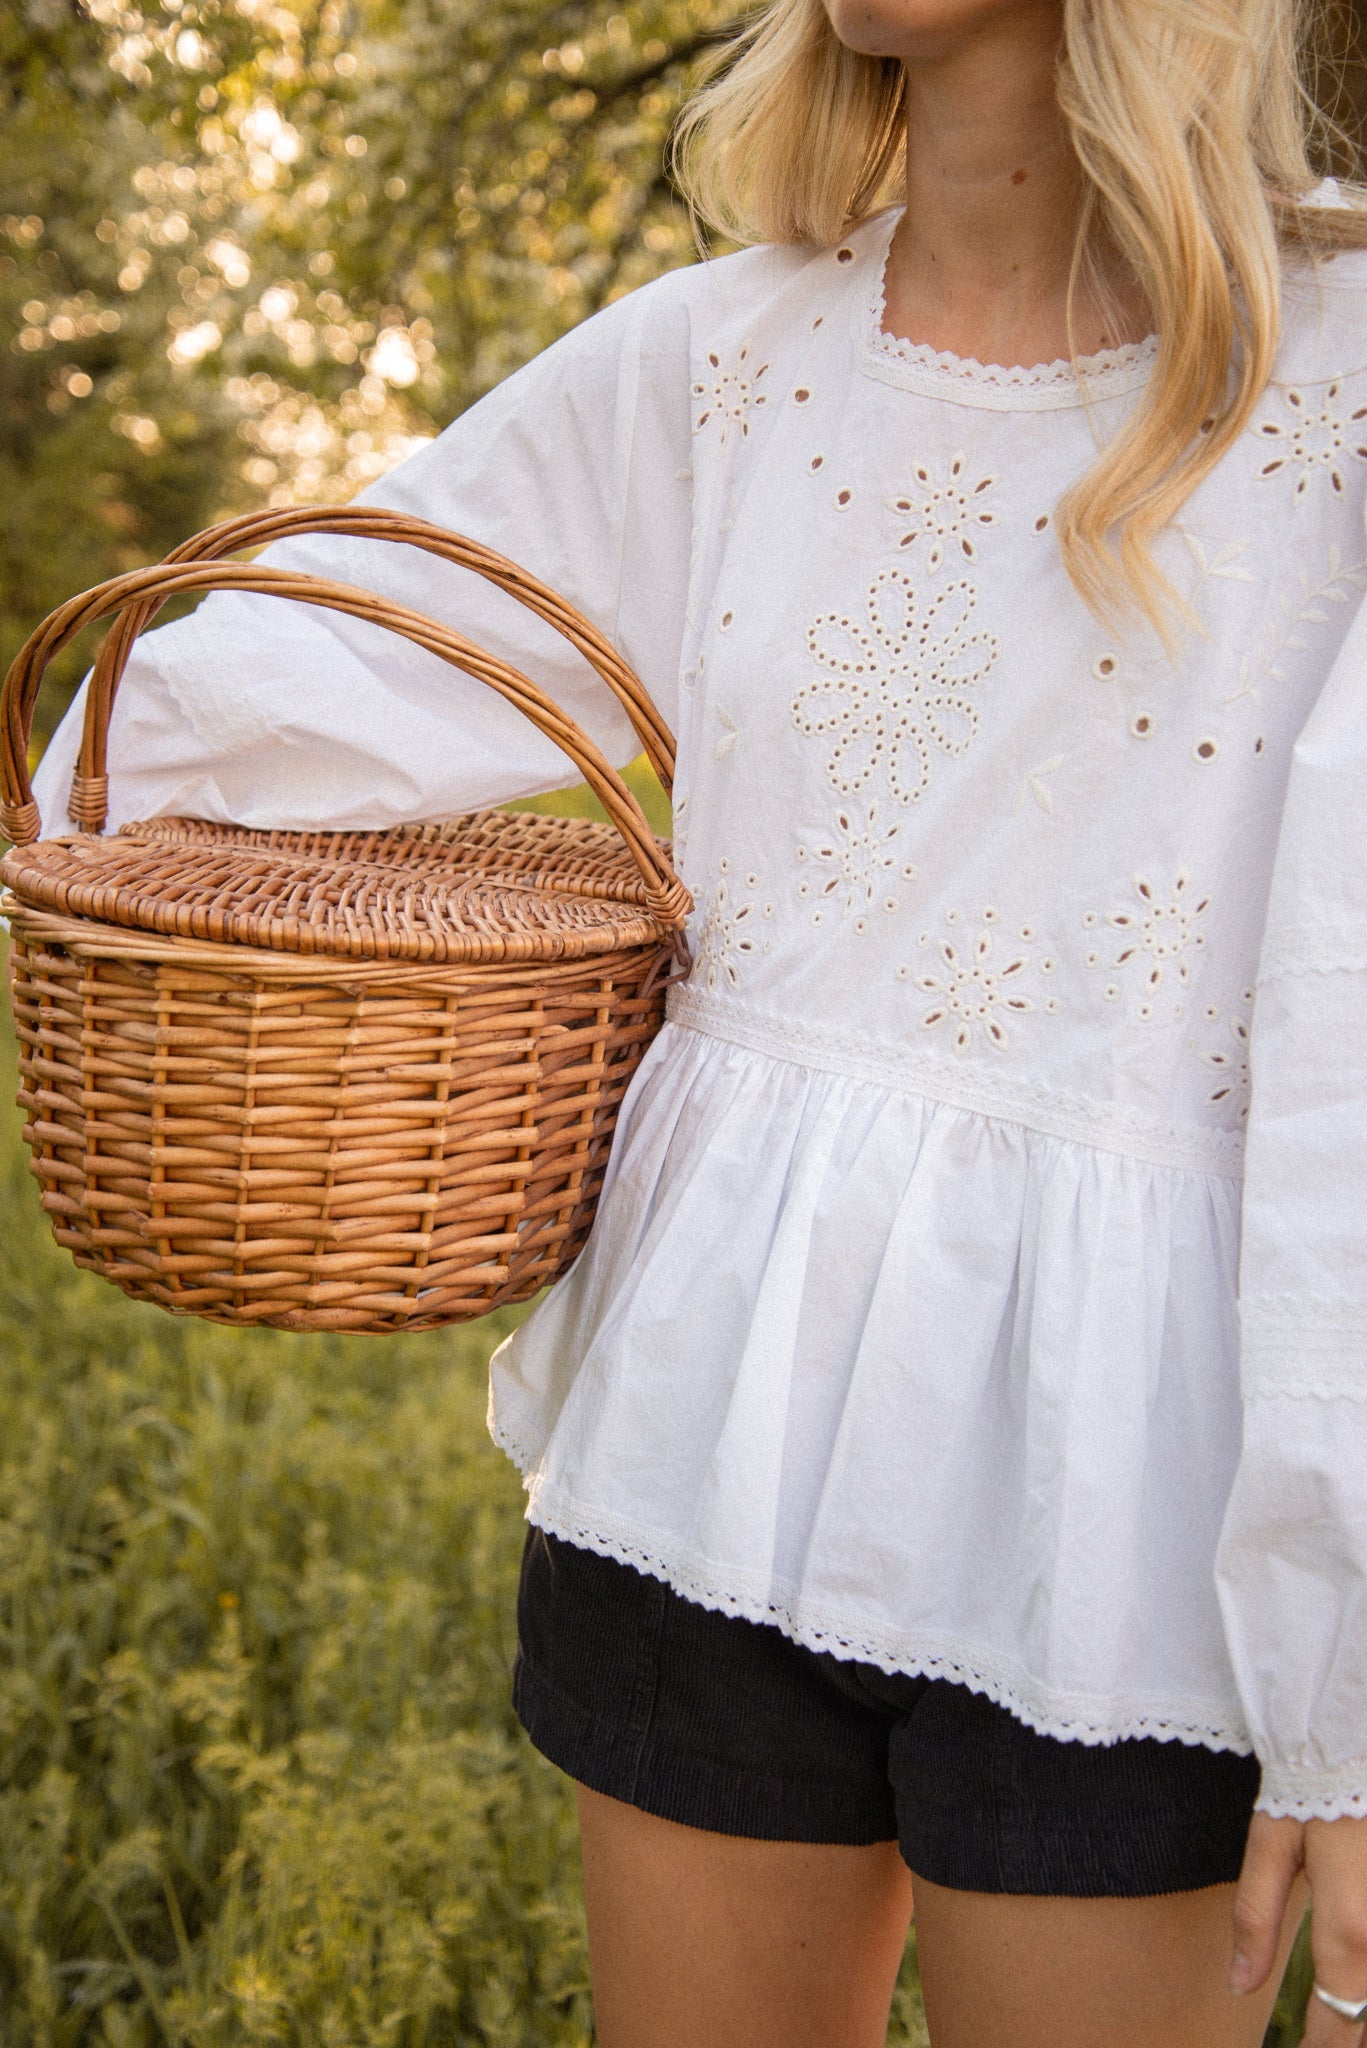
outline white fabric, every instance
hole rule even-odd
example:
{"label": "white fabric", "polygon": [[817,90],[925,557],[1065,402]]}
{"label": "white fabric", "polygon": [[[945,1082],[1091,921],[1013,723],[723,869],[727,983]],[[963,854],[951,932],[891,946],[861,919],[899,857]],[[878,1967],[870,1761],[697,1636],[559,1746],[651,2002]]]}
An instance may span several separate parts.
{"label": "white fabric", "polygon": [[[895,342],[880,332],[887,215],[835,251],[755,250],[663,279],[585,324],[366,494],[489,540],[556,583],[625,648],[680,736],[677,847],[695,901],[694,969],[626,1102],[599,1220],[584,1256],[494,1360],[491,1426],[525,1471],[533,1521],[664,1578],[691,1597],[889,1669],[943,1672],[999,1699],[1035,1728],[1092,1743],[1144,1733],[1259,1754],[1267,1810],[1331,1815],[1367,1805],[1367,621],[1367,259],[1350,255],[1290,279],[1279,366],[1246,432],[1161,542],[1163,567],[1203,624],[1170,660],[1151,630],[1100,627],[1063,574],[1050,511],[1131,410],[1156,357],[1149,342],[1071,368],[996,370]],[[573,779],[553,751],[475,684],[352,621],[257,597],[219,596],[145,643],[128,671],[111,760],[117,816],[181,809],[259,823],[362,825],[431,817]],[[621,716],[562,645],[480,584],[408,550],[317,538],[271,552],[433,610],[531,668],[620,760],[636,750]],[[68,722],[38,778],[47,828],[56,830],[76,739]]]}

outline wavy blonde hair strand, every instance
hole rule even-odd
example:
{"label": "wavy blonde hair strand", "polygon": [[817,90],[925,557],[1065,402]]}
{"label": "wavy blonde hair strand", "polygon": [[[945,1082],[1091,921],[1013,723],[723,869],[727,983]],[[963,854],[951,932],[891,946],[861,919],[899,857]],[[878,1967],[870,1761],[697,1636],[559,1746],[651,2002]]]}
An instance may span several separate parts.
{"label": "wavy blonde hair strand", "polygon": [[[1054,519],[1064,563],[1080,594],[1103,618],[1143,613],[1171,645],[1176,618],[1192,619],[1153,559],[1153,542],[1246,426],[1270,375],[1280,332],[1282,257],[1289,246],[1311,254],[1367,244],[1367,192],[1344,186],[1336,207],[1313,202],[1312,149],[1347,145],[1309,89],[1328,59],[1309,0],[1065,0],[1057,98],[1085,179],[1069,290],[1068,333],[1083,280],[1100,285],[1105,250],[1117,251],[1144,291],[1159,338],[1154,372],[1136,412],[1059,504]],[[835,244],[881,205],[901,196],[907,98],[901,61],[860,55],[839,42],[820,0],[775,0],[720,53],[717,73],[690,101],[676,131],[673,162],[697,224],[733,241]]]}

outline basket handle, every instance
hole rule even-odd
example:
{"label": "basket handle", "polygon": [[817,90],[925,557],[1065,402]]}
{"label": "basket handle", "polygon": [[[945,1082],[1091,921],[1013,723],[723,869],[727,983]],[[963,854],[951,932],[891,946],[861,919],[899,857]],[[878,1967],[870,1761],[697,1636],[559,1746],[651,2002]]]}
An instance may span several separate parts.
{"label": "basket handle", "polygon": [[[676,755],[673,737],[645,688],[611,643],[565,599],[522,567],[480,543],[423,520],[383,508],[353,505],[308,507],[253,513],[218,523],[189,538],[166,557],[167,565],[216,559],[300,533],[327,532],[406,543],[473,571],[509,593],[546,621],[582,654],[622,704],[651,766],[670,793]],[[107,815],[107,733],[115,695],[135,641],[156,616],[166,598],[160,596],[129,607],[101,644],[91,677],[79,755],[68,808],[70,817],[87,831],[101,832]],[[79,627],[63,626],[64,606],[38,628],[44,654],[31,686],[35,696],[43,668]],[[33,701],[20,712],[32,721]]]}
{"label": "basket handle", "polygon": [[[59,648],[90,623],[113,614],[123,615],[103,645],[116,639],[121,661],[108,663],[108,696],[98,724],[103,743],[121,670],[137,634],[119,632],[125,621],[150,619],[170,597],[213,588],[248,590],[327,607],[393,630],[494,689],[518,709],[571,760],[602,803],[642,875],[649,910],[665,926],[679,930],[693,905],[637,802],[601,751],[561,708],[529,678],[453,630],[374,593],[313,576],[265,565],[173,557],[165,563],[113,578],[59,607],[31,636],[10,667],[0,698],[0,828],[19,846],[36,841],[41,827],[26,763],[33,711],[45,667]],[[429,529],[450,544],[459,538]],[[247,522],[231,523],[238,533]]]}

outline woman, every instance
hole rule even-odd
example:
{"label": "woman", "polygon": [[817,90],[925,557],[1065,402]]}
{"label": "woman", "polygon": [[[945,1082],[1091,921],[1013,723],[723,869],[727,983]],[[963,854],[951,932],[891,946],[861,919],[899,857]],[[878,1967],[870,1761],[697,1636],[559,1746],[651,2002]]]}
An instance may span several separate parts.
{"label": "woman", "polygon": [[[692,976],[632,1088],[590,1249],[494,1363],[492,1425],[530,1487],[516,1704],[535,1742],[579,1780],[598,2035],[607,2048],[870,2048],[882,2039],[912,1902],[934,2048],[1257,2048],[1307,1891],[1315,1906],[1310,2048],[1351,2048],[1367,1992],[1367,1405],[1367,1056],[1362,1050],[1367,754],[1367,209],[1344,193],[1311,192],[1289,0],[776,0],[690,115],[684,142],[699,208],[757,248],[663,279],[585,324],[366,495],[478,535],[558,584],[622,644],[679,730],[678,852],[697,905]],[[548,747],[470,685],[341,617],[222,594],[143,644],[125,682],[111,761],[116,817],[177,810],[253,823],[373,825],[491,802],[566,779]],[[566,655],[494,595],[411,551],[315,539],[275,553],[457,620],[548,680],[618,760],[635,744]],[[68,723],[38,783],[51,828],[76,746]],[[905,151],[905,208],[873,210]]]}

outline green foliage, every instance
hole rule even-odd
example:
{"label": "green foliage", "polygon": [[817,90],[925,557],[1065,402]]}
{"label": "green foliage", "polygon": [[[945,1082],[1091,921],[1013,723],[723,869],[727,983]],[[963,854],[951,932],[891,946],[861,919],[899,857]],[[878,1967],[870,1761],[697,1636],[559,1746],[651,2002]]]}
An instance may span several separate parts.
{"label": "green foliage", "polygon": [[[641,755],[622,771],[623,779],[643,810],[652,829],[661,837],[668,837],[672,829],[672,814],[669,800],[645,757]],[[601,819],[607,817],[604,809],[587,785],[579,784],[571,788],[512,803],[504,807],[513,812],[525,811],[564,817],[589,817]]]}
{"label": "green foliage", "polygon": [[[733,9],[721,0],[247,0],[28,0],[0,17],[0,489],[23,513],[0,533],[0,666],[45,613],[76,589],[159,556],[208,519],[246,506],[346,498],[598,305],[693,253],[687,228],[662,168],[663,141],[697,61]],[[60,657],[41,717],[46,732],[89,655],[77,648]]]}
{"label": "green foliage", "polygon": [[[261,2041],[305,2048],[578,2048],[592,2037],[570,1789],[525,1743],[508,1708],[521,1495],[482,1426],[486,1353],[511,1319],[416,1338],[304,1340],[172,1321],[75,1272],[47,1239],[8,1111],[0,1124],[0,2029],[6,2048],[222,2048]],[[693,252],[661,162],[669,122],[735,0],[25,0],[0,11],[0,485],[0,666],[47,610],[80,587],[158,556],[208,519],[248,504],[347,497],[587,312]],[[1288,1973],[1267,2048],[1299,2042],[1310,1967],[1303,1942]],[[913,1947],[896,1995],[891,2048],[926,2048]],[[641,762],[627,776],[661,832],[669,806]],[[49,722],[88,654],[73,647],[58,666]],[[583,815],[593,802],[581,789],[536,807]]]}
{"label": "green foliage", "polygon": [[77,1273],[48,1245],[7,1117],[0,1311],[4,1445],[0,1467],[0,1984],[14,2042],[420,2042],[581,2043],[590,2030],[572,1812],[563,1783],[516,1731],[508,1702],[521,1494],[482,1428],[485,1354],[510,1320],[419,1339],[307,1341],[172,1321]]}
{"label": "green foliage", "polygon": [[[302,1338],[174,1320],[75,1270],[50,1242],[24,1164],[12,1102],[13,1049],[6,1026],[0,1051],[0,1934],[0,2001],[10,2048],[231,2048],[248,2041],[302,2048],[587,2048],[592,2032],[573,1808],[568,1783],[529,1748],[509,1710],[521,1491],[482,1427],[486,1355],[516,1316],[409,1338]],[[1294,2048],[1301,2036],[1310,1965],[1303,1939],[1288,1973],[1266,2048]],[[894,2001],[889,2048],[928,2048],[912,1943]]]}
{"label": "green foliage", "polygon": [[1297,2048],[1303,2037],[1307,2005],[1313,1980],[1313,1965],[1310,1949],[1310,1923],[1308,1915],[1300,1929],[1287,1966],[1274,2011],[1265,2039],[1264,2048]]}
{"label": "green foliage", "polygon": [[[231,2048],[248,2041],[321,2048],[582,2047],[592,2036],[573,1808],[567,1782],[529,1748],[508,1704],[522,1495],[483,1427],[486,1354],[514,1317],[412,1338],[318,1338],[226,1331],[137,1306],[70,1265],[48,1240],[9,1110],[4,1115],[0,1203],[0,1994],[11,2048]],[[891,2041],[899,2048],[925,2043],[910,1955]],[[3,1090],[12,1098],[12,1046],[5,1042]]]}

